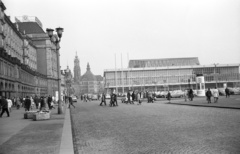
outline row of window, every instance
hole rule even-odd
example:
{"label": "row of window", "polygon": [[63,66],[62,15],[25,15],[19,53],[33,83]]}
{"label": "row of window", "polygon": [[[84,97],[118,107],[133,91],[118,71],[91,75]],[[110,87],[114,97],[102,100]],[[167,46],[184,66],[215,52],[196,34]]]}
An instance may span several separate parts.
{"label": "row of window", "polygon": [[116,78],[120,78],[143,77],[150,77],[165,76],[178,75],[182,75],[201,74],[225,74],[234,73],[238,73],[238,67],[216,67],[218,68],[213,67],[209,67],[207,68],[198,68],[180,69],[176,69],[158,70],[145,70],[135,71],[129,70],[128,72],[124,71],[124,72],[119,71],[115,72],[105,72],[105,78],[108,79],[112,79],[116,77]]}
{"label": "row of window", "polygon": [[[147,84],[156,85],[160,84],[177,83],[188,83],[189,78],[190,80],[190,82],[196,82],[195,77],[195,75],[187,75],[183,76],[170,76],[152,77],[148,77],[130,78],[126,79],[126,78],[123,79],[119,78],[115,80],[116,79],[106,79],[106,87],[110,86],[114,86],[117,84],[118,86],[125,85],[143,85]],[[205,82],[226,81],[239,80],[240,78],[240,74],[236,73],[231,73],[233,74],[229,74],[211,75],[206,75],[205,78]]]}

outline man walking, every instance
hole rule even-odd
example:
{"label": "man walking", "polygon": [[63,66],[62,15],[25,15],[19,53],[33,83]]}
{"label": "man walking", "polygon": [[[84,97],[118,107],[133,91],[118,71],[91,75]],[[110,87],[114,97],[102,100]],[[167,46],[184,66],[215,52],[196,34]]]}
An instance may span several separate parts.
{"label": "man walking", "polygon": [[68,107],[69,109],[71,104],[75,109],[75,105],[74,107],[73,103],[71,95],[69,98],[69,107]]}
{"label": "man walking", "polygon": [[211,103],[211,99],[212,93],[209,87],[208,90],[206,93],[206,95],[208,103]]}
{"label": "man walking", "polygon": [[31,104],[31,100],[30,100],[29,96],[26,96],[25,103],[25,111],[30,111]]}
{"label": "man walking", "polygon": [[231,97],[230,96],[230,93],[228,88],[226,87],[225,91],[226,97],[227,98]]}
{"label": "man walking", "polygon": [[7,116],[10,117],[10,115],[8,109],[8,103],[6,99],[1,96],[0,97],[1,97],[0,100],[0,104],[2,108],[2,111],[0,116],[1,118],[3,114],[6,110],[7,113]]}
{"label": "man walking", "polygon": [[49,94],[47,101],[49,109],[50,110],[51,110],[51,106],[52,98]]}
{"label": "man walking", "polygon": [[103,102],[104,103],[106,107],[106,98],[105,93],[102,93],[102,96],[100,105],[101,107]]}

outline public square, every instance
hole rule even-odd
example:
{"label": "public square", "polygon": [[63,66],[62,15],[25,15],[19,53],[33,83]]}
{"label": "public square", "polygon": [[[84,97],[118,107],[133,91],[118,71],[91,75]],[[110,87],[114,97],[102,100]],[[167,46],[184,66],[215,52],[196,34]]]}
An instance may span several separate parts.
{"label": "public square", "polygon": [[[71,114],[73,131],[74,147],[75,153],[117,153],[121,154],[128,153],[208,153],[240,153],[240,133],[239,135],[240,121],[239,117],[240,115],[239,109],[233,109],[209,107],[194,106],[170,104],[167,101],[164,100],[153,103],[146,103],[146,101],[141,105],[132,105],[119,103],[119,107],[99,106],[99,101],[85,102],[79,101],[75,103],[76,107],[71,109]],[[234,96],[229,99],[220,96],[220,103],[234,102],[239,103],[239,96]],[[199,98],[191,103],[198,101],[205,105],[205,98]],[[183,100],[174,100],[175,103],[184,103]]]}

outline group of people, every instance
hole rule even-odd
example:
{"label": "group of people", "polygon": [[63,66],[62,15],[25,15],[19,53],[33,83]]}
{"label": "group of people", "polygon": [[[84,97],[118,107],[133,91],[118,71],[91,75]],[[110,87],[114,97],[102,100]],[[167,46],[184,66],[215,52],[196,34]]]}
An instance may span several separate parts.
{"label": "group of people", "polygon": [[[111,107],[118,106],[117,97],[116,93],[114,92],[113,92],[110,97],[109,107],[110,106]],[[102,104],[104,103],[105,107],[107,105],[106,102],[106,97],[105,93],[102,93],[100,106],[104,105]]]}
{"label": "group of people", "polygon": [[[215,89],[211,90],[209,87],[206,93],[207,102],[210,103],[211,103],[211,97],[215,98],[214,99],[213,102],[216,103],[218,102],[219,94],[219,92],[217,88],[215,86]],[[230,96],[230,91],[226,86],[225,92],[226,98],[229,98]]]}
{"label": "group of people", "polygon": [[11,99],[4,96],[0,96],[0,112],[1,110],[0,118],[6,112],[8,117],[10,117],[10,114],[12,107],[16,107],[17,111],[18,110],[22,107],[26,110],[24,111],[29,111],[33,109],[34,107],[37,109],[42,110],[47,108],[47,104],[49,110],[54,109],[55,109],[54,105],[55,99],[51,96],[49,94],[48,98],[47,96],[43,96],[39,97],[36,95],[33,97],[28,96],[24,97],[14,97]]}

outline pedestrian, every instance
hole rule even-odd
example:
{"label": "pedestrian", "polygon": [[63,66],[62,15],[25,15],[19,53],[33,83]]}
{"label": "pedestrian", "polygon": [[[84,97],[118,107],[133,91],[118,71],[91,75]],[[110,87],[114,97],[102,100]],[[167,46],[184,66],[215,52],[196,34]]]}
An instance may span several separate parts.
{"label": "pedestrian", "polygon": [[2,96],[0,96],[0,103],[2,110],[1,114],[0,115],[1,118],[4,112],[8,113],[7,114],[7,117],[11,117],[10,116],[8,109],[8,101],[6,100],[7,99]]}
{"label": "pedestrian", "polygon": [[13,104],[12,100],[9,98],[7,99],[8,105],[8,111],[11,112],[11,107],[12,109]]}
{"label": "pedestrian", "polygon": [[25,103],[25,111],[30,111],[31,104],[31,100],[30,100],[29,96],[26,96]]}
{"label": "pedestrian", "polygon": [[75,109],[75,105],[74,107],[73,103],[71,95],[69,98],[69,107],[68,107],[69,109],[71,104]]}
{"label": "pedestrian", "polygon": [[49,94],[47,101],[49,109],[50,110],[51,110],[51,106],[52,98]]}
{"label": "pedestrian", "polygon": [[45,97],[41,96],[40,101],[40,108],[39,106],[40,112],[44,107],[45,109],[45,105],[44,98]]}
{"label": "pedestrian", "polygon": [[130,96],[131,97],[130,91],[128,91],[127,95],[127,99],[128,99],[127,103],[131,104]]}
{"label": "pedestrian", "polygon": [[167,99],[169,102],[170,104],[171,98],[171,94],[168,90]]}
{"label": "pedestrian", "polygon": [[184,92],[184,97],[186,103],[187,101],[188,95],[188,91],[187,88]]}
{"label": "pedestrian", "polygon": [[138,91],[137,96],[138,105],[141,105],[142,101],[141,97],[141,93],[139,92]]}
{"label": "pedestrian", "polygon": [[217,88],[215,86],[215,89],[213,91],[214,103],[217,103],[218,102],[219,92]]}
{"label": "pedestrian", "polygon": [[52,102],[51,100],[51,110],[52,108],[55,109],[54,104],[53,100]]}
{"label": "pedestrian", "polygon": [[208,103],[212,103],[211,102],[212,93],[209,87],[208,90],[206,93],[206,95]]}
{"label": "pedestrian", "polygon": [[230,92],[228,88],[226,87],[225,91],[226,97],[227,98],[231,97],[230,96]]}
{"label": "pedestrian", "polygon": [[35,95],[34,100],[34,102],[35,104],[37,110],[39,106],[39,99],[37,95]]}
{"label": "pedestrian", "polygon": [[102,96],[100,105],[101,107],[103,102],[104,103],[106,107],[106,96],[104,92],[103,91]]}
{"label": "pedestrian", "polygon": [[17,111],[19,109],[21,104],[20,99],[18,96],[16,99],[16,105]]}
{"label": "pedestrian", "polygon": [[194,98],[193,92],[193,91],[194,90],[190,89],[188,94],[190,102],[191,101],[193,101],[193,96]]}

